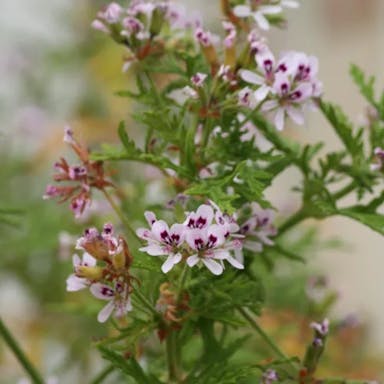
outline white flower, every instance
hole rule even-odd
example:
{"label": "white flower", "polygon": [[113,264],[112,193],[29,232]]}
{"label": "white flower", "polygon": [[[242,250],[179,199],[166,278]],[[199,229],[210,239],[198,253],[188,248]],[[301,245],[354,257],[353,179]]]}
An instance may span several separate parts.
{"label": "white flower", "polygon": [[169,272],[173,267],[175,265],[181,261],[182,257],[180,250],[180,245],[184,242],[185,234],[185,227],[181,224],[174,224],[169,228],[167,223],[162,220],[160,220],[153,222],[151,230],[140,228],[137,231],[137,235],[141,238],[148,241],[148,245],[139,249],[140,251],[145,252],[152,256],[168,256],[162,267],[162,271],[165,273]]}
{"label": "white flower", "polygon": [[194,86],[200,88],[198,87],[202,87],[203,84],[208,75],[203,73],[199,73],[199,72],[192,76],[191,81]]}
{"label": "white flower", "polygon": [[214,213],[212,207],[209,205],[203,204],[198,208],[196,212],[192,212],[188,214],[186,219],[184,223],[188,228],[194,228],[201,229],[206,228],[211,225],[212,221],[214,217]]}
{"label": "white flower", "polygon": [[98,321],[102,323],[108,320],[113,311],[115,311],[115,316],[119,318],[124,316],[128,312],[132,310],[132,306],[131,301],[129,295],[129,289],[128,285],[120,282],[116,282],[114,287],[99,283],[92,284],[90,288],[91,293],[97,298],[108,301],[107,305],[99,312],[97,317]]}

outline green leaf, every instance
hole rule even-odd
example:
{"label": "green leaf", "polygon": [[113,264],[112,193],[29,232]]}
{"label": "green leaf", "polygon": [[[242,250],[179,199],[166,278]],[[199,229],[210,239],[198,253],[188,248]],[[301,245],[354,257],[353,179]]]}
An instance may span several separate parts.
{"label": "green leaf", "polygon": [[341,109],[340,107],[334,104],[320,100],[319,104],[321,109],[324,115],[334,128],[336,133],[344,144],[347,150],[351,156],[353,160],[360,160],[364,157],[363,146],[363,142],[360,131],[355,136],[354,133],[353,126]]}
{"label": "green leaf", "polygon": [[360,67],[352,63],[350,69],[350,74],[356,84],[359,88],[361,93],[371,105],[377,106],[375,99],[374,91],[375,77],[371,75],[368,79]]}
{"label": "green leaf", "polygon": [[137,148],[136,147],[135,142],[131,139],[129,137],[126,131],[125,127],[125,123],[126,122],[122,121],[119,123],[118,130],[118,134],[121,141],[128,154],[131,154],[132,156],[136,156],[140,154],[142,152]]}
{"label": "green leaf", "polygon": [[138,363],[134,357],[125,358],[121,355],[105,347],[101,346],[99,348],[103,358],[111,362],[113,366],[117,369],[121,370],[126,375],[135,379],[137,384],[160,384],[161,382],[155,378],[147,376],[143,369]]}
{"label": "green leaf", "polygon": [[362,212],[355,208],[345,208],[347,209],[342,209],[338,211],[339,214],[344,216],[349,217],[369,227],[373,230],[383,235],[384,235],[384,215],[376,213],[368,213]]}

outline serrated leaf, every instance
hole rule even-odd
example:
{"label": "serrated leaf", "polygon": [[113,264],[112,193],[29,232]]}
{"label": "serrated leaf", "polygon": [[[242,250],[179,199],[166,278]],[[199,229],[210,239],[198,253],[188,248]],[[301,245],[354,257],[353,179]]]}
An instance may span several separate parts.
{"label": "serrated leaf", "polygon": [[130,154],[133,156],[137,156],[142,152],[137,148],[136,147],[135,142],[131,139],[129,137],[126,131],[125,127],[125,123],[126,122],[122,121],[119,123],[118,130],[118,134],[121,141],[128,154]]}

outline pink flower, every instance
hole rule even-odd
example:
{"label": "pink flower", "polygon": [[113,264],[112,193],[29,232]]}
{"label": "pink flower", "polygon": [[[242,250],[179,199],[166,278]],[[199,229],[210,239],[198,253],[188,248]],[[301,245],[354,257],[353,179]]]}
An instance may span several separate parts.
{"label": "pink flower", "polygon": [[324,337],[328,334],[329,330],[329,321],[328,319],[324,319],[321,323],[313,322],[310,325],[311,328],[315,330],[319,337]]}
{"label": "pink flower", "polygon": [[123,11],[123,8],[118,4],[114,2],[112,2],[103,8],[98,14],[98,18],[104,21],[109,24],[114,24],[118,22]]}
{"label": "pink flower", "polygon": [[381,148],[380,147],[376,147],[374,150],[375,160],[374,162],[370,164],[370,167],[371,171],[378,171],[382,169],[383,168],[384,160],[384,150]]}
{"label": "pink flower", "polygon": [[105,284],[97,283],[91,285],[90,290],[93,296],[99,299],[109,301],[106,305],[98,314],[97,318],[100,323],[106,322],[114,310],[115,316],[119,318],[123,317],[126,313],[132,310],[132,306],[130,298],[129,290],[129,286],[127,284],[117,281],[113,287]]}
{"label": "pink flower", "polygon": [[237,34],[236,28],[235,25],[230,22],[226,21],[224,21],[223,20],[222,25],[227,34],[224,40],[224,46],[227,48],[229,48],[233,46],[235,42]]}
{"label": "pink flower", "polygon": [[185,227],[181,224],[174,224],[169,228],[167,223],[162,220],[153,222],[151,230],[140,228],[137,231],[137,235],[144,240],[148,241],[148,245],[139,249],[140,251],[145,252],[152,256],[168,256],[162,266],[162,271],[165,273],[169,272],[173,267],[175,265],[181,261],[182,257],[181,250],[181,246],[184,241],[185,235]]}
{"label": "pink flower", "polygon": [[192,76],[191,81],[194,86],[198,88],[202,87],[204,82],[208,75],[203,73],[199,73],[199,72]]}

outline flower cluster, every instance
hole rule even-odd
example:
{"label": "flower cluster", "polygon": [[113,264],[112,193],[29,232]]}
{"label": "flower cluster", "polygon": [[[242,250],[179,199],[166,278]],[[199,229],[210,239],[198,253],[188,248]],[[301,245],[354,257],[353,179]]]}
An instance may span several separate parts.
{"label": "flower cluster", "polygon": [[274,124],[278,130],[283,130],[285,118],[287,114],[296,124],[304,124],[303,108],[309,105],[313,105],[312,99],[320,96],[322,87],[321,82],[317,79],[318,65],[317,57],[309,56],[303,53],[294,51],[284,52],[278,61],[267,46],[262,46],[255,55],[256,67],[256,71],[244,70],[240,71],[241,78],[246,82],[253,85],[253,89],[246,87],[239,92],[239,104],[253,108],[261,103],[261,110],[264,112],[274,112]]}
{"label": "flower cluster", "polygon": [[174,266],[182,261],[186,262],[188,266],[203,265],[216,275],[222,274],[224,269],[224,260],[237,269],[244,269],[243,262],[242,247],[259,253],[262,249],[262,244],[273,244],[268,237],[277,233],[271,223],[271,216],[269,211],[260,210],[256,213],[256,204],[250,216],[241,227],[237,224],[236,217],[221,212],[212,201],[211,205],[203,204],[194,212],[186,213],[186,220],[182,223],[176,223],[169,227],[165,221],[157,219],[153,212],[146,212],[145,216],[150,228],[138,228],[137,235],[142,239],[147,241],[147,245],[139,250],[153,256],[167,256],[162,266],[162,271],[167,274]]}
{"label": "flower cluster", "polygon": [[70,200],[70,207],[76,218],[80,217],[83,212],[91,204],[91,195],[92,187],[100,190],[113,185],[110,181],[106,180],[102,162],[90,160],[88,149],[77,142],[74,137],[73,131],[69,127],[65,127],[64,142],[68,143],[77,156],[81,164],[71,165],[63,158],[54,164],[54,168],[57,172],[52,178],[58,183],[66,182],[66,185],[53,185],[49,184],[46,189],[43,199],[58,198],[60,202]]}
{"label": "flower cluster", "polygon": [[160,33],[165,23],[172,29],[183,29],[192,27],[200,24],[198,17],[194,15],[188,15],[184,7],[166,1],[152,2],[144,0],[137,0],[131,2],[126,9],[117,3],[113,2],[105,6],[98,12],[97,17],[92,23],[92,27],[110,35],[117,42],[126,46],[129,50],[130,54],[126,57],[123,69],[125,72],[134,61],[141,60],[148,56],[161,50],[161,42],[155,39]]}
{"label": "flower cluster", "polygon": [[112,224],[105,224],[101,233],[95,228],[90,228],[85,230],[84,235],[77,240],[76,249],[84,251],[82,258],[75,254],[73,258],[74,273],[69,276],[67,280],[67,291],[71,292],[89,288],[92,295],[99,299],[108,301],[107,305],[98,313],[98,322],[105,322],[114,311],[116,317],[122,317],[132,309],[130,297],[132,289],[132,277],[129,271],[132,261],[132,257],[125,241],[122,237],[115,237]]}

